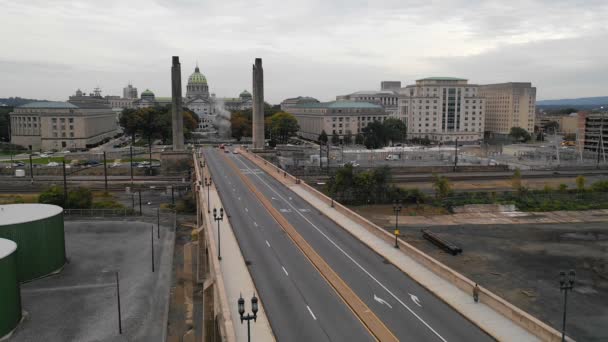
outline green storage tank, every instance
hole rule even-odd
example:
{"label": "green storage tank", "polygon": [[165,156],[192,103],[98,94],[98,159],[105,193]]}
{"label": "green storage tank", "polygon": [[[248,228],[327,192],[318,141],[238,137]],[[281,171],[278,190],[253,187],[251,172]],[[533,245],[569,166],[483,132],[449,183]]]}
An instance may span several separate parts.
{"label": "green storage tank", "polygon": [[14,241],[18,246],[17,264],[18,278],[20,282],[24,282],[39,278],[60,270],[66,262],[63,210],[60,206],[45,204],[12,204],[10,205],[0,205],[0,237]]}
{"label": "green storage tank", "polygon": [[17,276],[17,244],[9,240],[0,238],[0,328],[0,341],[13,331],[21,319],[22,315],[21,306],[21,301],[19,283]]}

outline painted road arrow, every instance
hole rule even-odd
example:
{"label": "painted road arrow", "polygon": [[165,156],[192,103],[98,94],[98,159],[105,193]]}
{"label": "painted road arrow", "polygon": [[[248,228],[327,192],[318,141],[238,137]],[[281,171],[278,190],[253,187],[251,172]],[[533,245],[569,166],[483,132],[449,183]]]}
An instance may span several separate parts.
{"label": "painted road arrow", "polygon": [[387,302],[383,299],[379,297],[377,297],[374,293],[374,300],[382,304],[386,305],[390,308],[392,309],[392,306]]}
{"label": "painted road arrow", "polygon": [[422,307],[418,298],[416,295],[411,294],[407,293],[409,294],[411,299],[414,303],[420,307]]}

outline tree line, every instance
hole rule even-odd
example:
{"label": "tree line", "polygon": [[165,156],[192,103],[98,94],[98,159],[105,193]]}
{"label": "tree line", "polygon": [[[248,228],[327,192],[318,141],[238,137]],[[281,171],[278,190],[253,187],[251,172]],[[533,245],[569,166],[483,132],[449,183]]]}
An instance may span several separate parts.
{"label": "tree line", "polygon": [[[405,142],[407,137],[407,127],[403,121],[396,118],[389,118],[383,121],[374,121],[363,128],[361,133],[354,135],[354,140],[355,144],[363,145],[369,149],[378,149],[396,143]],[[336,145],[342,143],[347,145],[352,143],[353,139],[353,135],[349,130],[343,135],[339,135],[333,134],[329,140],[328,134],[323,130],[318,137],[318,141],[326,145],[330,139],[332,144]]]}
{"label": "tree line", "polygon": [[[163,144],[169,144],[172,140],[172,122],[171,105],[159,106],[136,109],[127,108],[122,111],[119,121],[126,135],[130,136],[133,143],[135,142],[135,136],[139,134],[151,144],[152,139],[160,139]],[[198,115],[185,107],[183,111],[184,135],[186,139],[190,137],[191,133],[198,127]]]}

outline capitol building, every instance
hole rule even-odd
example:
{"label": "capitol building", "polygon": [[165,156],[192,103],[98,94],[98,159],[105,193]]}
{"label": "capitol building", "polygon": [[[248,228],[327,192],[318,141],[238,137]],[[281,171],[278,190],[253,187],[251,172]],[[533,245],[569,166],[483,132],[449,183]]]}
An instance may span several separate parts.
{"label": "capitol building", "polygon": [[[184,106],[198,115],[199,119],[199,124],[198,131],[215,131],[214,125],[220,117],[229,118],[228,111],[252,109],[252,95],[246,90],[240,93],[238,98],[233,98],[227,97],[225,98],[217,97],[209,91],[209,85],[205,75],[201,73],[197,64],[193,73],[188,77],[188,81],[186,87],[186,95],[183,101]],[[135,94],[135,96],[130,98],[114,96],[107,96],[106,98],[110,103],[111,107],[119,111],[125,108],[144,108],[159,105],[163,106],[171,104],[171,97],[156,97],[152,91],[147,89],[141,93],[141,97],[137,99],[137,88],[133,88],[129,83],[128,87],[123,90],[123,94]]]}

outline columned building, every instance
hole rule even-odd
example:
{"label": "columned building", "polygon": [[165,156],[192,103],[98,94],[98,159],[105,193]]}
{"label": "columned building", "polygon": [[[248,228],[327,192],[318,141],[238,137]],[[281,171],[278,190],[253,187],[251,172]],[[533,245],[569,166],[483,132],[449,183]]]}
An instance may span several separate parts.
{"label": "columned building", "polygon": [[534,133],[535,117],[536,87],[532,87],[530,82],[511,82],[507,83],[481,85],[479,88],[479,95],[485,98],[486,103],[485,116],[485,130],[493,133],[502,134],[509,134],[511,127],[519,127],[524,129],[530,133]]}
{"label": "columned building", "polygon": [[399,118],[398,103],[398,95],[397,91],[400,87],[401,83],[398,81],[383,81],[381,84],[381,90],[377,91],[374,90],[370,91],[360,91],[345,95],[340,95],[336,97],[336,100],[341,101],[350,101],[374,103],[383,106],[388,115]]}
{"label": "columned building", "polygon": [[446,77],[432,77],[418,80],[415,85],[410,85],[400,89],[399,114],[406,118],[408,137],[413,138],[427,138],[434,141],[443,142],[452,142],[456,140],[469,142],[478,141],[483,139],[485,111],[485,99],[479,95],[479,86],[471,84],[465,79]]}
{"label": "columned building", "polygon": [[208,130],[213,128],[213,124],[217,118],[215,99],[214,95],[210,95],[209,88],[206,77],[201,73],[199,68],[197,65],[194,72],[189,76],[186,88],[186,97],[184,101],[184,106],[196,113],[199,118],[199,130]]}
{"label": "columned building", "polygon": [[76,95],[70,97],[69,102],[35,102],[26,104],[16,108],[10,115],[11,125],[11,143],[26,147],[31,150],[78,150],[92,147],[110,139],[118,134],[116,115],[105,99],[98,93],[87,96],[78,91]]}
{"label": "columned building", "polygon": [[219,98],[217,102],[223,102],[224,108],[229,111],[246,110],[252,108],[252,95],[246,90],[242,90],[244,91],[240,93],[238,98]]}
{"label": "columned building", "polygon": [[372,122],[376,121],[383,122],[388,116],[386,112],[382,106],[374,103],[347,101],[333,101],[324,103],[306,102],[297,104],[288,108],[288,112],[294,115],[297,120],[300,127],[299,135],[306,139],[317,140],[322,131],[325,131],[329,136],[336,135],[342,140],[345,135],[350,135],[353,139],[356,134],[361,133],[362,129]]}

